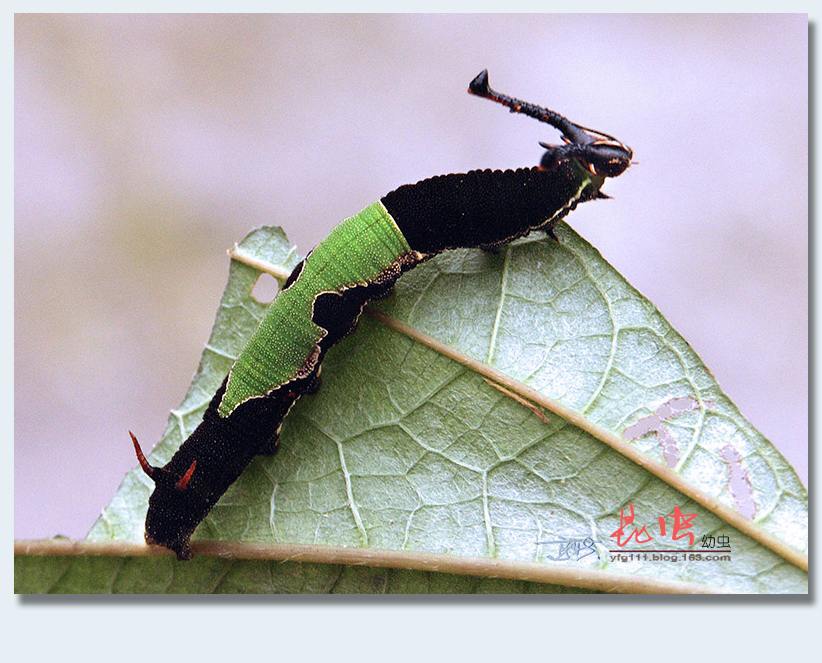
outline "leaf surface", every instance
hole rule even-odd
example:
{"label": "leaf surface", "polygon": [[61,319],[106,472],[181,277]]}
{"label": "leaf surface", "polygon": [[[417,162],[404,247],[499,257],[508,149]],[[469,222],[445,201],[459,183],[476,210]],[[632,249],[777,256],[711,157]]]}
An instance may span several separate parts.
{"label": "leaf surface", "polygon": [[[358,331],[330,350],[323,366],[323,385],[318,394],[302,398],[286,418],[277,456],[255,459],[196,532],[193,539],[343,547],[492,559],[621,576],[628,580],[637,575],[660,583],[681,582],[729,592],[807,592],[807,572],[775,547],[807,551],[807,493],[790,465],[737,410],[690,347],[655,309],[572,230],[560,223],[559,242],[533,236],[507,246],[497,255],[471,250],[447,252],[402,276],[393,296],[376,305],[377,317],[363,316]],[[280,229],[263,228],[241,243],[201,366],[182,405],[172,412],[166,433],[150,457],[152,464],[164,464],[198,423],[210,399],[265,310],[250,295],[261,266],[283,276],[299,261]],[[315,579],[286,583],[295,572],[289,565],[268,563],[263,590],[254,575],[235,572],[260,561],[230,562],[211,559],[195,562],[219,577],[245,578],[226,585],[183,579],[174,591],[330,591],[341,588],[316,579],[326,572],[323,564],[298,565]],[[140,541],[151,482],[137,469],[131,472],[88,536],[91,541]],[[612,536],[631,504],[636,518],[625,534],[644,525],[653,543],[619,546]],[[696,559],[707,542],[728,538],[731,559]],[[675,507],[695,516],[689,537],[673,540]],[[677,562],[637,554],[621,559],[609,550],[679,550]],[[175,578],[192,578],[186,569],[158,559],[138,562],[159,565]],[[557,414],[528,403],[528,390],[558,403]],[[519,395],[493,386],[496,372],[522,388]],[[384,591],[371,569],[357,591]],[[468,563],[459,587],[482,591]],[[638,463],[614,449],[609,440],[629,448],[641,459]],[[454,352],[452,357],[424,342],[428,336]],[[408,591],[425,591],[426,583],[417,579]],[[515,583],[502,591],[530,591]]]}

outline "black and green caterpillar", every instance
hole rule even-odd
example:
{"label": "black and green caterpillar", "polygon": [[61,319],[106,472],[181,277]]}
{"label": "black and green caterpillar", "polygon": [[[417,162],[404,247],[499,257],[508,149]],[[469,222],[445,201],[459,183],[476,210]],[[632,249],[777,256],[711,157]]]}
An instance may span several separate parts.
{"label": "black and green caterpillar", "polygon": [[581,202],[608,197],[599,190],[607,178],[621,175],[631,164],[632,150],[611,136],[575,124],[553,111],[497,93],[489,87],[487,70],[482,72],[470,83],[469,92],[552,125],[562,132],[564,145],[541,144],[546,150],[538,167],[503,171],[482,170],[434,177],[396,189],[351,218],[342,222],[295,268],[209,404],[202,422],[163,468],[148,464],[135,437],[131,435],[140,465],[156,486],[149,502],[144,535],[147,541],[173,550],[181,560],[191,558],[190,536],[255,455],[273,453],[277,448],[282,421],[299,397],[318,389],[320,367],[326,351],[353,331],[366,303],[387,295],[402,273],[446,250],[461,247],[478,247],[491,250],[537,229],[553,234],[554,225]]}

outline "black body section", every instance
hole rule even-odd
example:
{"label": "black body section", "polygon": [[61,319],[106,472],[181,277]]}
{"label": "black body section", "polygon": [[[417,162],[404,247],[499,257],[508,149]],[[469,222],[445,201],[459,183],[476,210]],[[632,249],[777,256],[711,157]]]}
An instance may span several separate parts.
{"label": "black body section", "polygon": [[[179,559],[190,559],[189,540],[194,530],[233,482],[240,476],[254,456],[260,453],[271,453],[277,447],[277,429],[293,403],[311,382],[309,377],[292,383],[292,388],[280,388],[266,398],[252,399],[238,406],[232,414],[225,418],[219,417],[218,406],[225,390],[227,377],[212,399],[200,424],[165,466],[154,471],[156,487],[150,498],[145,527],[146,542],[159,544],[176,552]],[[196,460],[196,465],[185,490],[179,490],[176,484]]]}
{"label": "black body section", "polygon": [[[544,225],[550,218],[551,224],[543,228],[552,233],[552,225],[576,206],[576,201],[566,208],[580,187],[578,167],[572,163],[562,163],[549,171],[538,168],[511,170],[477,170],[466,173],[437,176],[414,184],[400,187],[385,196],[382,201],[412,248],[426,254],[436,254],[444,250],[462,247],[494,248]],[[583,200],[596,196],[593,189]]]}

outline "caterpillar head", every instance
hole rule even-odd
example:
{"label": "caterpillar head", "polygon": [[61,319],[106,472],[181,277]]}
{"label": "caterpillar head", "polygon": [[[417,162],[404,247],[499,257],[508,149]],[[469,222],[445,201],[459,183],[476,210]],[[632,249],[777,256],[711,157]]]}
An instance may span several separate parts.
{"label": "caterpillar head", "polygon": [[180,474],[167,467],[154,467],[148,463],[135,436],[129,431],[139,463],[143,470],[155,484],[155,489],[150,498],[146,521],[145,536],[147,543],[160,545],[174,551],[180,560],[191,559],[190,538],[199,523],[211,507],[192,483],[198,461],[193,460],[186,471]]}

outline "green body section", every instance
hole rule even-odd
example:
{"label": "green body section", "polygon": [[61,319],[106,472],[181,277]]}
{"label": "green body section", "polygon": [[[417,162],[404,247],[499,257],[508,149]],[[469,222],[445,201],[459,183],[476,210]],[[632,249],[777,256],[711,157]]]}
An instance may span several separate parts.
{"label": "green body section", "polygon": [[376,202],[340,224],[314,250],[306,259],[300,276],[274,300],[257,330],[232,367],[225,393],[218,410],[221,416],[227,416],[241,403],[251,398],[263,396],[299,376],[304,377],[316,363],[319,342],[327,332],[313,321],[313,308],[316,297],[321,293],[342,291],[359,284],[366,285],[374,280],[401,256],[411,250],[403,235],[381,202]]}

